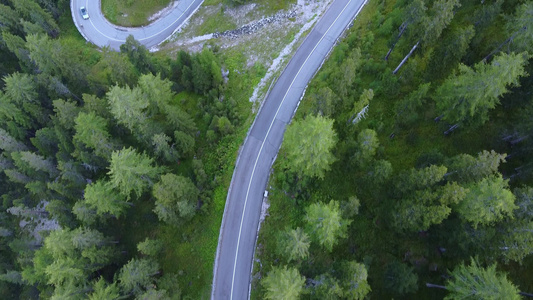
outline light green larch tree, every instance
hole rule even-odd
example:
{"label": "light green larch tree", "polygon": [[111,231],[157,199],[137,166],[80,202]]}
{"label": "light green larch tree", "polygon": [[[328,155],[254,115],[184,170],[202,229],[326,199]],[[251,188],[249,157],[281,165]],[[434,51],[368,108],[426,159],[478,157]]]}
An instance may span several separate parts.
{"label": "light green larch tree", "polygon": [[514,210],[518,208],[515,204],[515,197],[508,187],[508,180],[503,179],[501,174],[489,176],[476,183],[468,186],[469,190],[466,195],[463,201],[459,202],[456,209],[462,218],[471,223],[475,228],[479,225],[491,225],[507,217],[512,218]]}
{"label": "light green larch tree", "polygon": [[114,151],[111,156],[111,163],[109,169],[108,175],[110,175],[110,183],[112,187],[118,189],[120,193],[129,198],[132,192],[139,198],[147,188],[152,185],[153,180],[157,178],[162,171],[162,168],[154,165],[153,159],[144,154],[137,153],[137,151],[130,147],[118,151]]}
{"label": "light green larch tree", "polygon": [[450,292],[445,298],[446,300],[465,299],[472,299],[495,300],[503,299],[510,300],[517,300],[521,299],[517,287],[507,279],[505,274],[497,272],[495,263],[487,268],[481,267],[473,258],[469,267],[462,264],[455,268],[451,274],[451,279],[446,284],[446,289]]}
{"label": "light green larch tree", "polygon": [[310,241],[309,237],[302,228],[299,227],[295,229],[289,229],[282,232],[278,242],[278,248],[279,253],[285,257],[288,262],[304,259],[309,255],[309,251]]}
{"label": "light green larch tree", "polygon": [[442,119],[450,123],[456,123],[464,121],[468,121],[478,124],[482,124],[488,120],[488,113],[500,103],[499,97],[508,92],[509,87],[519,86],[519,79],[527,74],[524,68],[527,63],[527,55],[522,53],[518,54],[512,53],[509,54],[503,53],[494,58],[494,60],[489,64],[482,62],[477,64],[472,68],[462,64],[459,67],[459,73],[450,77],[437,89],[435,98],[437,109],[442,115]]}
{"label": "light green larch tree", "polygon": [[312,204],[306,208],[305,220],[307,223],[307,230],[313,239],[330,252],[332,251],[333,247],[338,241],[338,239],[346,237],[347,232],[347,228],[350,222],[342,218],[342,214],[340,210],[338,201],[331,200],[328,204],[320,203],[316,203]]}
{"label": "light green larch tree", "polygon": [[299,274],[298,270],[294,268],[287,268],[286,266],[282,268],[274,267],[262,281],[262,285],[266,291],[265,294],[265,299],[280,300],[298,300],[304,288],[305,278]]}
{"label": "light green larch tree", "polygon": [[333,120],[325,118],[321,116],[309,116],[302,120],[296,120],[287,128],[283,148],[287,158],[286,163],[288,168],[292,171],[300,175],[311,177],[323,178],[326,171],[330,169],[331,163],[335,161],[335,157],[331,152],[336,143],[336,134],[333,128]]}

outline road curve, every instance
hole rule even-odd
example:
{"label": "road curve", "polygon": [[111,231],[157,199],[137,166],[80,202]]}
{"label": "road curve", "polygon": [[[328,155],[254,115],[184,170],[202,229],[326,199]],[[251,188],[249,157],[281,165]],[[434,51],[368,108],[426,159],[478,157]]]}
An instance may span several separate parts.
{"label": "road curve", "polygon": [[[74,22],[79,31],[86,40],[100,47],[108,46],[117,51],[129,35],[133,35],[135,39],[140,42],[148,48],[158,45],[172,35],[198,8],[202,4],[203,0],[180,0],[162,17],[147,26],[139,27],[123,27],[112,24],[105,18],[101,10],[101,0],[71,0],[71,13]],[[80,12],[82,6],[86,7],[90,18],[86,20],[83,19]]]}
{"label": "road curve", "polygon": [[240,300],[249,298],[252,263],[263,196],[271,167],[280,147],[286,126],[291,120],[306,86],[318,69],[342,32],[349,25],[366,2],[366,0],[335,0],[318,22],[297,51],[267,97],[250,130],[239,155],[228,194],[221,227],[215,264],[211,299],[223,299]]}

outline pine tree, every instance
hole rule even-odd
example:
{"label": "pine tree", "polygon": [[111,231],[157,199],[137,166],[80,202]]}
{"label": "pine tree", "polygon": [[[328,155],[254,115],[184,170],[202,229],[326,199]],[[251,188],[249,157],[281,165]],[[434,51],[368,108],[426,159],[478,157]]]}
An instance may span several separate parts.
{"label": "pine tree", "polygon": [[323,178],[326,171],[330,169],[330,165],[336,159],[331,152],[336,143],[336,134],[333,128],[333,120],[327,119],[320,116],[309,116],[303,120],[295,120],[287,129],[283,145],[283,149],[287,156],[287,167],[295,173],[305,176]]}
{"label": "pine tree", "polygon": [[198,199],[199,191],[189,178],[172,174],[166,174],[161,177],[159,182],[154,185],[153,190],[153,194],[156,199],[154,211],[158,216],[160,220],[170,224],[177,225],[192,218],[195,212]]}
{"label": "pine tree", "polygon": [[132,259],[122,267],[118,275],[119,284],[122,288],[125,293],[129,293],[138,294],[145,290],[152,284],[154,280],[153,276],[157,275],[159,272],[159,267],[158,263],[154,260],[150,259]]}
{"label": "pine tree", "polygon": [[153,159],[144,154],[140,154],[130,147],[118,151],[114,151],[111,156],[111,166],[110,164],[108,175],[110,175],[110,183],[112,187],[118,189],[120,193],[129,198],[130,198],[133,191],[136,197],[140,197],[147,188],[152,185],[153,181],[163,170],[161,167],[153,166]]}
{"label": "pine tree", "polygon": [[279,299],[288,300],[295,300],[299,298],[303,290],[305,279],[299,273],[297,269],[291,268],[287,268],[286,266],[282,268],[274,267],[262,281],[262,285],[265,289],[265,299],[271,299],[275,300]]}
{"label": "pine tree", "polygon": [[529,51],[533,46],[533,3],[529,2],[526,2],[520,5],[517,5],[515,15],[511,18],[510,18],[506,24],[506,29],[510,37],[509,40],[511,49],[517,52],[525,51]]}
{"label": "pine tree", "polygon": [[98,280],[93,283],[92,292],[88,297],[89,300],[97,300],[106,299],[113,300],[118,299],[120,295],[119,290],[116,283],[108,284],[101,276]]}
{"label": "pine tree", "polygon": [[329,204],[317,203],[312,204],[306,208],[306,212],[305,219],[307,223],[307,228],[314,240],[330,252],[332,251],[333,247],[338,241],[338,239],[346,237],[347,232],[347,228],[350,222],[343,219],[340,211],[338,202],[333,200],[328,203]]}
{"label": "pine tree", "polygon": [[500,163],[504,163],[505,161],[506,154],[501,154],[497,153],[493,150],[489,151],[484,150],[478,154],[477,158],[467,154],[461,154],[451,158],[448,164],[449,166],[448,180],[456,180],[462,182],[467,182],[478,181],[490,175],[497,174]]}
{"label": "pine tree", "polygon": [[504,180],[500,174],[489,176],[476,183],[469,185],[469,189],[464,200],[459,203],[456,209],[463,219],[471,223],[475,228],[479,225],[491,225],[506,218],[513,216],[513,210],[519,208],[514,204],[515,198],[512,192],[508,189],[508,180]]}
{"label": "pine tree", "polygon": [[109,159],[113,150],[114,146],[110,139],[111,137],[107,128],[107,121],[101,117],[92,112],[88,113],[80,112],[75,119],[75,126],[74,126],[76,133],[74,136],[74,140],[85,145],[90,148],[95,150],[96,154],[104,158]]}
{"label": "pine tree", "polygon": [[518,288],[508,280],[505,275],[496,271],[496,263],[486,268],[481,267],[473,258],[469,267],[462,264],[455,268],[451,274],[451,279],[446,282],[446,289],[450,292],[444,299],[464,299],[468,298],[477,299],[485,299],[490,300],[503,299],[516,300],[520,299]]}
{"label": "pine tree", "polygon": [[301,260],[306,258],[309,254],[309,249],[310,243],[309,236],[304,232],[302,228],[299,227],[295,229],[289,229],[281,233],[278,243],[278,252],[287,259],[288,262]]}
{"label": "pine tree", "polygon": [[118,218],[126,212],[126,209],[132,205],[131,203],[127,202],[124,196],[118,193],[111,187],[109,183],[102,181],[97,181],[96,183],[90,184],[86,186],[84,194],[85,202],[91,207],[95,209],[97,214],[101,216],[108,214]]}
{"label": "pine tree", "polygon": [[482,124],[488,120],[488,114],[490,110],[495,108],[499,103],[499,97],[508,92],[508,87],[519,86],[519,78],[526,75],[524,67],[527,63],[527,59],[526,55],[513,53],[509,54],[504,53],[494,58],[491,64],[487,64],[483,62],[476,64],[473,69],[465,65],[459,65],[459,74],[450,77],[437,89],[435,99],[437,103],[437,108],[443,116],[442,119],[452,123],[467,121],[477,124]]}
{"label": "pine tree", "polygon": [[349,299],[365,299],[366,295],[371,291],[371,288],[367,281],[368,273],[366,267],[362,264],[355,261],[348,261],[343,264],[342,271],[342,276],[341,285],[343,288],[343,292],[344,298]]}
{"label": "pine tree", "polygon": [[164,242],[158,239],[152,239],[146,238],[144,241],[137,244],[137,248],[139,252],[145,255],[153,257],[157,257],[162,251],[164,247]]}

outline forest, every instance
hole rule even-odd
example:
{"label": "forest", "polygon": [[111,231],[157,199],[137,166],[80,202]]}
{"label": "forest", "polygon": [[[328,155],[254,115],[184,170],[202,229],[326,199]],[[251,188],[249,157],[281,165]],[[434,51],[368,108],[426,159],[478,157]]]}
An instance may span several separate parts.
{"label": "forest", "polygon": [[0,195],[0,299],[197,299],[209,294],[216,246],[225,199],[237,152],[250,122],[251,106],[248,99],[253,90],[250,72],[221,72],[237,63],[227,61],[216,45],[210,44],[199,52],[152,53],[130,36],[119,52],[86,43],[73,25],[68,0],[0,0]]}
{"label": "forest", "polygon": [[[524,0],[370,0],[312,81],[286,135],[269,183],[268,214],[259,232],[251,293],[253,299],[517,299],[533,294],[533,191],[532,92],[533,2]],[[0,0],[0,299],[208,299],[210,292],[214,257],[227,191],[239,148],[253,119],[251,94],[264,69],[243,67],[245,60],[226,55],[215,43],[209,43],[199,52],[152,53],[130,36],[119,52],[85,43],[72,22],[68,0]],[[228,5],[238,5],[249,1],[228,0]]]}
{"label": "forest", "polygon": [[533,296],[533,189],[532,132],[533,98],[532,94],[533,2],[516,0],[470,1],[446,0],[370,0],[310,84],[292,123],[288,128],[269,183],[269,210],[258,239],[254,266],[252,299],[519,299]]}

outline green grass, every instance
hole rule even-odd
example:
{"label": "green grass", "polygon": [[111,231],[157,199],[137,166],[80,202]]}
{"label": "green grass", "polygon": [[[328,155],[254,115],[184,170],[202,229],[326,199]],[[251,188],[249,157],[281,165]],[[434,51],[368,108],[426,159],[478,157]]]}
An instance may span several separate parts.
{"label": "green grass", "polygon": [[131,27],[146,25],[150,23],[149,17],[171,4],[172,0],[102,0],[101,6],[105,17],[112,23],[117,25]]}
{"label": "green grass", "polygon": [[232,18],[226,15],[222,9],[216,13],[208,17],[204,18],[203,22],[200,24],[196,31],[197,35],[203,35],[216,32],[223,32],[227,30],[232,30],[237,28],[237,25],[233,22]]}

